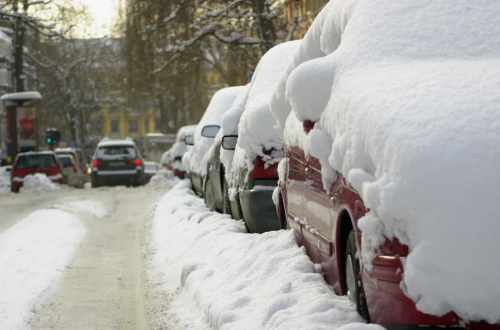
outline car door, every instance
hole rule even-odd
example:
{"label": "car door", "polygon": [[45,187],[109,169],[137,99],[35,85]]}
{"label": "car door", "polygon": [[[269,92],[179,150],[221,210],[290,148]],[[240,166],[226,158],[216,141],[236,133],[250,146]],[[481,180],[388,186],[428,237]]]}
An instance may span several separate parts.
{"label": "car door", "polygon": [[309,253],[316,260],[312,260],[318,263],[331,257],[333,253],[332,236],[331,226],[332,212],[330,197],[329,193],[324,189],[321,171],[321,165],[319,159],[312,157],[308,157],[307,162],[306,179],[304,185],[304,218],[303,235],[311,249],[315,249],[314,253]]}
{"label": "car door", "polygon": [[300,232],[301,230],[301,225],[299,221],[302,221],[304,217],[303,198],[303,193],[304,183],[306,179],[306,161],[304,151],[297,147],[292,147],[288,150],[287,150],[289,157],[288,167],[286,180],[287,208],[288,217],[293,221],[289,221],[289,226],[294,229]]}

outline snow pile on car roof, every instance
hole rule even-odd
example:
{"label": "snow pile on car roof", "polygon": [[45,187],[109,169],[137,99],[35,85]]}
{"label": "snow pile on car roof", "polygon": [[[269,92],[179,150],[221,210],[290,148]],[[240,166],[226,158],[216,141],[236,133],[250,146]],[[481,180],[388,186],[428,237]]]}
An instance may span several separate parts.
{"label": "snow pile on car roof", "polygon": [[[303,248],[298,248],[292,231],[278,231],[257,235],[247,234],[242,221],[236,221],[216,212],[209,212],[201,199],[195,196],[187,181],[178,184],[162,198],[156,209],[152,225],[152,239],[149,274],[151,285],[164,290],[162,294],[175,297],[163,317],[179,319],[197,329],[287,329],[338,329],[348,324],[358,330],[381,330],[380,326],[355,323],[362,322],[353,305],[345,296],[336,296],[325,282],[319,268],[310,261]],[[200,314],[206,316],[202,320]]]}
{"label": "snow pile on car roof", "polygon": [[229,87],[220,90],[214,94],[211,101],[197,127],[194,134],[195,142],[194,148],[190,151],[191,156],[189,163],[189,171],[206,176],[206,162],[207,160],[205,156],[207,152],[213,144],[214,140],[213,138],[203,137],[201,134],[203,127],[210,125],[216,125],[220,126],[222,115],[229,110],[240,91],[244,90],[244,86],[240,86],[236,87]]}
{"label": "snow pile on car roof", "polygon": [[[238,126],[241,116],[245,109],[245,105],[248,99],[249,92],[251,84],[247,84],[235,100],[233,104],[230,109],[223,115],[221,125],[221,129],[217,135],[215,139],[215,143],[221,142],[223,137],[227,135],[238,135]],[[235,150],[227,150],[221,147],[220,154],[220,160],[224,166],[226,177],[230,183],[230,179],[228,175],[231,172],[233,155],[234,155]]]}
{"label": "snow pile on car roof", "polygon": [[61,186],[52,182],[44,173],[36,173],[31,175],[27,175],[24,179],[23,185],[20,190],[21,193],[38,192],[48,191],[61,189]]}
{"label": "snow pile on car roof", "polygon": [[500,159],[500,30],[500,2],[461,0],[451,2],[427,0],[418,1],[352,0],[347,1],[330,1],[310,28],[287,76],[286,87],[287,102],[273,110],[280,123],[277,128],[279,132],[291,106],[298,119],[318,121],[306,142],[306,150],[321,160],[322,165],[341,172],[362,196],[365,204],[372,211],[358,223],[363,233],[363,259],[369,265],[384,237],[396,237],[411,248],[406,260],[404,281],[419,310],[440,316],[451,310],[466,320],[482,320],[495,323],[500,321],[500,265],[499,214],[497,204],[500,173],[498,166]]}
{"label": "snow pile on car roof", "polygon": [[274,47],[265,54],[260,60],[252,79],[250,90],[243,114],[241,116],[238,127],[238,148],[235,153],[233,163],[233,168],[237,173],[242,166],[247,165],[252,169],[254,160],[258,155],[262,157],[270,164],[281,161],[282,157],[274,158],[268,155],[264,154],[263,150],[282,150],[284,145],[282,140],[274,129],[276,124],[276,120],[271,113],[270,108],[272,95],[283,73],[293,56],[303,41],[298,40],[280,44]]}

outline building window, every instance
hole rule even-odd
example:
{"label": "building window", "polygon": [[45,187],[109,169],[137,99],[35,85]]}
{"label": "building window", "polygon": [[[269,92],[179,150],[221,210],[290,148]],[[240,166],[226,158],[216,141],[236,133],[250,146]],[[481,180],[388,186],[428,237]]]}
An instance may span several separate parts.
{"label": "building window", "polygon": [[149,118],[146,118],[145,121],[145,132],[146,134],[150,132],[150,125]]}
{"label": "building window", "polygon": [[156,118],[155,121],[155,132],[160,133],[161,133],[162,129],[161,128],[161,120],[160,118]]}
{"label": "building window", "polygon": [[96,121],[92,122],[92,135],[97,136],[102,136],[103,134],[103,125],[102,121]]}
{"label": "building window", "polygon": [[113,134],[119,134],[120,132],[119,124],[119,120],[111,120],[110,123],[110,133]]}
{"label": "building window", "polygon": [[128,122],[128,132],[131,133],[137,133],[139,132],[138,121],[137,119],[130,119]]}

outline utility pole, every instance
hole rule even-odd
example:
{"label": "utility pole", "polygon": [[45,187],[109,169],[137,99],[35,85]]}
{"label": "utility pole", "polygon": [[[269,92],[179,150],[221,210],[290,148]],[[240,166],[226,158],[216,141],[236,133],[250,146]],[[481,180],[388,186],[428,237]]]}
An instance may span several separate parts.
{"label": "utility pole", "polygon": [[[16,17],[15,29],[14,38],[14,86],[17,92],[23,92],[24,90],[23,58],[24,39],[25,31],[21,17]],[[16,14],[19,12],[19,7],[18,0],[14,0],[13,5],[13,9]],[[23,1],[23,10],[25,14],[28,8],[28,4],[25,0],[21,0]]]}

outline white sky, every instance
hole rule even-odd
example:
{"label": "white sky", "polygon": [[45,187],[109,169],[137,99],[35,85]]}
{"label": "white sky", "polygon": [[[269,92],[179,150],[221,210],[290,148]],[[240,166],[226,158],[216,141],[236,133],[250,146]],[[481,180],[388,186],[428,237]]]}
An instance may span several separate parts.
{"label": "white sky", "polygon": [[84,26],[80,26],[76,27],[76,31],[81,31],[85,30],[90,33],[93,37],[97,37],[110,36],[113,24],[117,18],[118,10],[118,0],[79,0],[88,7],[95,21],[90,25]]}

